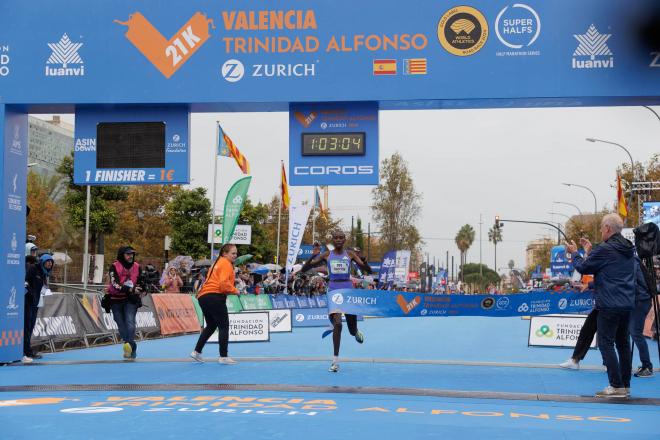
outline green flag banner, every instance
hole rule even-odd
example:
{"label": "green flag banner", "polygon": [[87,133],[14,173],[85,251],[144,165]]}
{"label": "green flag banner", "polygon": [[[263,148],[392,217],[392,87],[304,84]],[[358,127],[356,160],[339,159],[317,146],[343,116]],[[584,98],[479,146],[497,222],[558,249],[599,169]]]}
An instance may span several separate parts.
{"label": "green flag banner", "polygon": [[242,311],[243,309],[239,296],[231,294],[232,295],[227,295],[227,308],[229,313],[237,313]]}
{"label": "green flag banner", "polygon": [[269,310],[273,308],[269,295],[258,295],[248,294],[246,295],[241,295],[240,300],[243,310]]}
{"label": "green flag banner", "polygon": [[239,218],[242,208],[247,196],[247,192],[251,181],[251,175],[237,180],[229,190],[225,201],[222,228],[222,244],[228,243],[230,240],[233,234]]}

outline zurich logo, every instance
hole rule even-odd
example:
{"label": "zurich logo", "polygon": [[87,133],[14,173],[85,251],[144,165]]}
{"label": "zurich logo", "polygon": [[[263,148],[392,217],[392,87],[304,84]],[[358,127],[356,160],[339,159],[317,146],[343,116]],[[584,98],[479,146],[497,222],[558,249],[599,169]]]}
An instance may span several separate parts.
{"label": "zurich logo", "polygon": [[422,316],[426,316],[428,314],[428,310],[427,309],[423,309],[420,311],[420,315]]}
{"label": "zurich logo", "polygon": [[529,307],[527,303],[523,303],[517,308],[518,312],[525,312],[529,311]]}
{"label": "zurich logo", "polygon": [[304,314],[299,314],[301,313],[297,314],[296,313],[295,320],[298,322],[302,322],[306,319],[305,318]]}
{"label": "zurich logo", "polygon": [[563,298],[559,300],[558,306],[560,310],[565,310],[568,304],[568,303],[567,299]]}
{"label": "zurich logo", "polygon": [[178,134],[174,134],[172,139],[174,143],[175,142],[179,142],[180,140],[180,135]]}
{"label": "zurich logo", "polygon": [[336,293],[332,295],[332,300],[335,304],[339,305],[343,304],[344,300],[344,298],[342,294],[340,293]]}
{"label": "zurich logo", "polygon": [[508,297],[502,297],[497,299],[496,305],[498,309],[504,309],[508,308],[510,301]]}
{"label": "zurich logo", "polygon": [[230,59],[224,63],[221,69],[221,74],[224,79],[229,82],[236,82],[242,79],[245,73],[245,69],[243,64],[239,61],[234,59]]}

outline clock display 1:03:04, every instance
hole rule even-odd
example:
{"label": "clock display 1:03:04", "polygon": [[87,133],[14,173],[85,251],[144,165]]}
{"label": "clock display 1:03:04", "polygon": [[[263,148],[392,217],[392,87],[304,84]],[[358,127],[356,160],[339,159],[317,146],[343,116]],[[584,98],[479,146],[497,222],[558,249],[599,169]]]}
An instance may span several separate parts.
{"label": "clock display 1:03:04", "polygon": [[326,133],[302,133],[302,156],[335,156],[339,155],[343,156],[360,155],[364,155],[366,148],[366,139],[365,132],[353,132],[347,133],[330,132]]}

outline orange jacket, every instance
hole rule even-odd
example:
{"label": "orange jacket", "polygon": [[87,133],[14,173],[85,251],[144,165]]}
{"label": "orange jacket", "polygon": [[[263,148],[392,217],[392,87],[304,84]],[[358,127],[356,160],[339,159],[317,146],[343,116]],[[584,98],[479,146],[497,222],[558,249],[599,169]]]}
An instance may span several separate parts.
{"label": "orange jacket", "polygon": [[236,294],[239,292],[235,287],[235,277],[234,268],[231,262],[226,257],[220,257],[212,268],[200,292],[197,294],[197,298],[209,293],[232,294]]}

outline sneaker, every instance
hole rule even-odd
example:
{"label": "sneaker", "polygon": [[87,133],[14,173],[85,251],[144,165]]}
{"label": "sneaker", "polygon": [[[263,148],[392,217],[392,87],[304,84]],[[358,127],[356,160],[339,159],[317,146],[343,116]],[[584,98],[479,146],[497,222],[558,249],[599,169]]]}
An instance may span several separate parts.
{"label": "sneaker", "polygon": [[365,338],[363,333],[360,331],[358,331],[355,336],[355,340],[359,343],[361,344],[363,343]]}
{"label": "sneaker", "polygon": [[652,369],[644,367],[640,367],[634,374],[635,377],[646,378],[653,377],[654,373]]}
{"label": "sneaker", "polygon": [[202,355],[202,354],[196,351],[192,351],[190,354],[190,357],[194,359],[196,361],[202,363],[204,362]]}
{"label": "sneaker", "polygon": [[615,388],[611,386],[608,386],[604,389],[596,393],[594,397],[611,398],[628,398],[628,391],[624,388]]}
{"label": "sneaker", "polygon": [[229,357],[219,357],[218,361],[220,364],[231,365],[237,364],[238,362]]}
{"label": "sneaker", "polygon": [[33,361],[33,358],[32,358],[28,356],[23,356],[21,361],[25,364],[34,362]]}
{"label": "sneaker", "polygon": [[572,358],[569,358],[568,360],[560,364],[559,363],[559,367],[567,369],[571,369],[578,370],[579,368],[579,362],[575,362]]}
{"label": "sneaker", "polygon": [[34,353],[30,355],[31,358],[36,359],[42,359],[42,355],[38,353]]}
{"label": "sneaker", "polygon": [[134,341],[133,343],[132,341],[131,346],[132,351],[130,357],[132,359],[136,359],[137,355],[137,345]]}
{"label": "sneaker", "polygon": [[331,372],[335,372],[335,373],[339,371],[339,364],[334,362],[333,362],[329,368],[328,371]]}
{"label": "sneaker", "polygon": [[322,334],[322,339],[328,336],[333,333],[333,327],[329,327],[331,328],[325,330]]}
{"label": "sneaker", "polygon": [[133,351],[131,345],[127,342],[123,344],[123,357],[126,359],[130,359]]}

